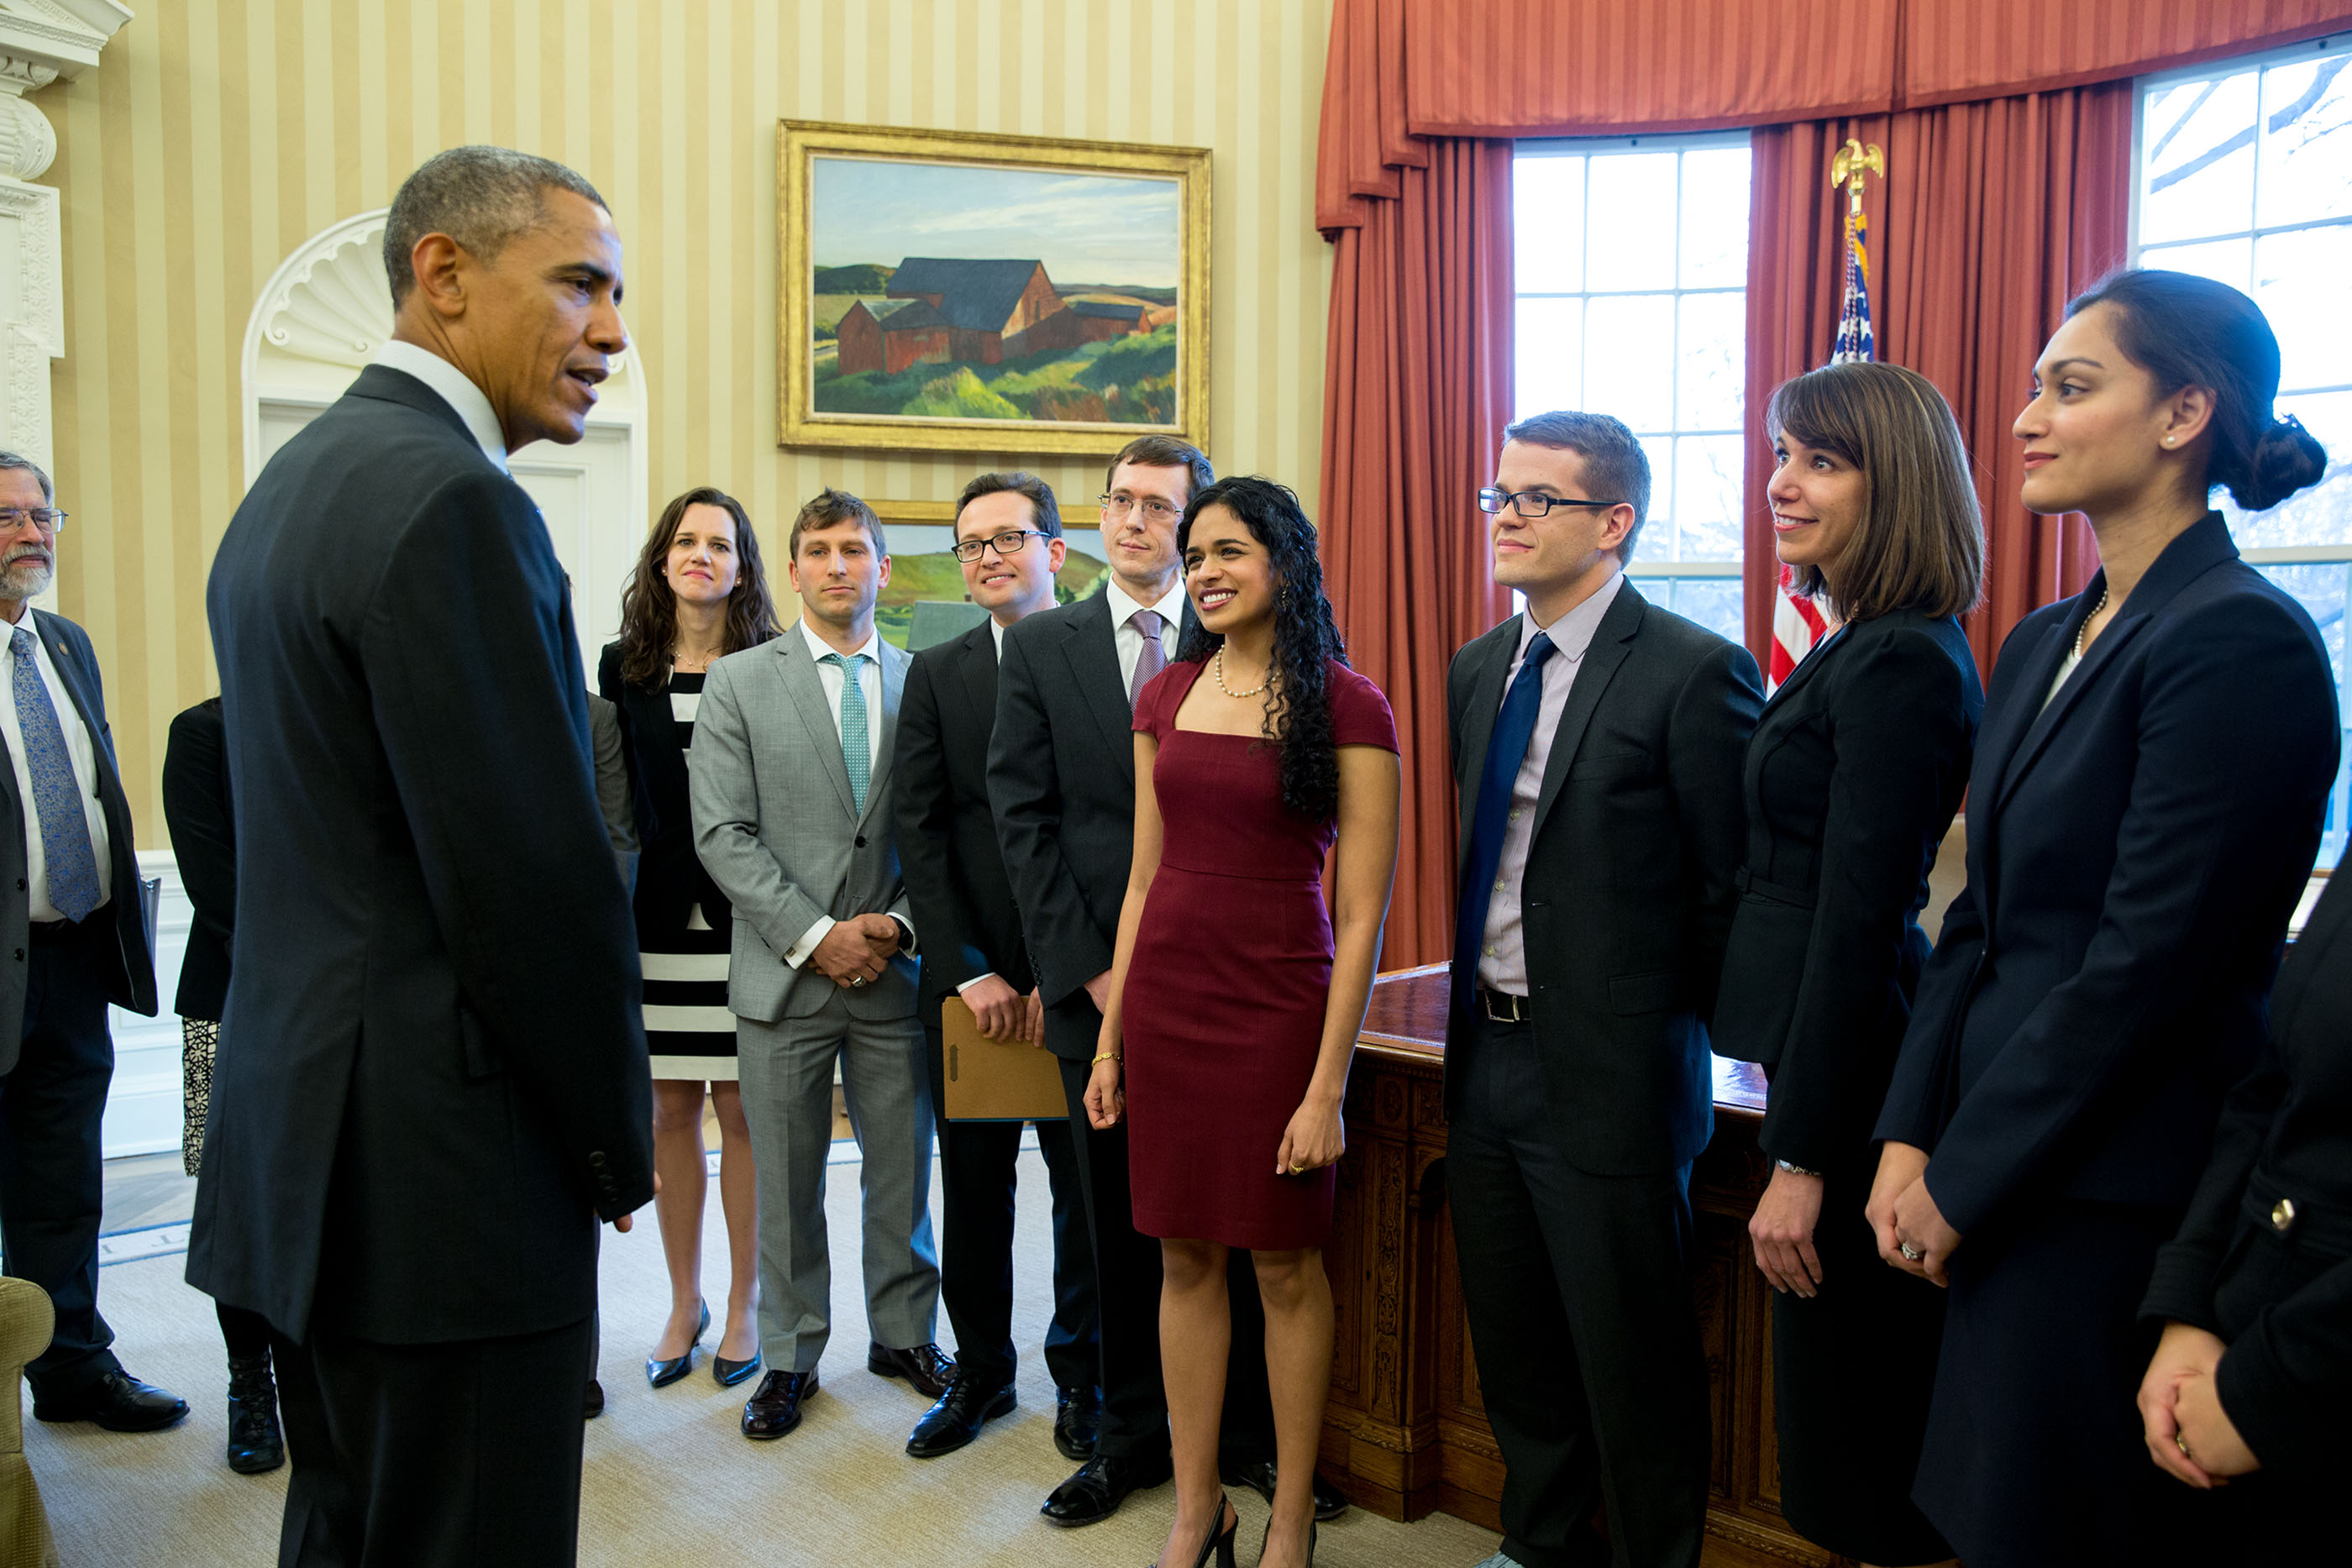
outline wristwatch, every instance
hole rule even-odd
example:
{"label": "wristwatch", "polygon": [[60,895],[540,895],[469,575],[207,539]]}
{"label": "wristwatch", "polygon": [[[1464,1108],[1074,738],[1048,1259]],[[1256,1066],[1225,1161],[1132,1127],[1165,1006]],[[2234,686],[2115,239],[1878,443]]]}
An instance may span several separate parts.
{"label": "wristwatch", "polygon": [[1777,1168],[1798,1176],[1821,1178],[1824,1174],[1803,1167],[1785,1159],[1776,1159],[1775,1164]]}

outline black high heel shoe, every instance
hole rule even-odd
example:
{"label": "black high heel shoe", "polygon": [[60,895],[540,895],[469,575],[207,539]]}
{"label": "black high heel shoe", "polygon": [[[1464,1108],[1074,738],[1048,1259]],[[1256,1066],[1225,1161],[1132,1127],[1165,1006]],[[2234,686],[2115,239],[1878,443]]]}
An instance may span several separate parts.
{"label": "black high heel shoe", "polygon": [[675,1358],[664,1359],[647,1357],[646,1370],[649,1385],[653,1389],[659,1389],[682,1379],[691,1372],[696,1349],[711,1322],[706,1301],[699,1304],[699,1319],[695,1335],[684,1354]]}
{"label": "black high heel shoe", "polygon": [[[1318,1529],[1316,1521],[1310,1520],[1309,1539],[1306,1568],[1312,1568],[1316,1550]],[[1272,1521],[1270,1517],[1261,1545],[1260,1563],[1264,1562],[1266,1546],[1270,1540]]]}
{"label": "black high heel shoe", "polygon": [[[1235,1568],[1235,1540],[1238,1528],[1238,1519],[1224,1494],[1221,1492],[1216,1512],[1217,1524],[1204,1542],[1195,1560],[1193,1568],[1204,1568],[1213,1552],[1220,1568]],[[1226,1522],[1228,1513],[1234,1513],[1231,1522]]]}

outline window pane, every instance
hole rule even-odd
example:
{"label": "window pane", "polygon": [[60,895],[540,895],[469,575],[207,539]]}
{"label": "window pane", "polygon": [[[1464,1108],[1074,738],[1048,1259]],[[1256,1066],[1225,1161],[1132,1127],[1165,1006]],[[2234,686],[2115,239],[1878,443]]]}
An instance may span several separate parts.
{"label": "window pane", "polygon": [[2282,385],[2292,387],[2352,382],[2352,225],[2332,225],[2264,236],[2255,243],[2255,298],[2279,337],[2282,353]]}
{"label": "window pane", "polygon": [[1515,362],[1517,417],[1550,410],[1577,408],[1581,401],[1580,376],[1585,302],[1581,298],[1524,298],[1516,300]]}
{"label": "window pane", "polygon": [[[2346,711],[2348,694],[2345,691],[2345,622],[2347,597],[2347,576],[2352,570],[2343,562],[2306,565],[2268,565],[2258,570],[2303,604],[2318,626],[2338,683],[2339,711]],[[2352,744],[2340,752],[2337,779],[2333,788],[2318,862],[2321,867],[2335,867],[2345,848],[2347,834],[2347,768],[2352,768]]]}
{"label": "window pane", "polygon": [[1675,580],[1673,601],[1667,608],[1735,643],[1744,640],[1742,586],[1738,578],[1685,578]]}
{"label": "window pane", "polygon": [[2263,73],[2263,130],[2256,221],[2268,227],[2352,214],[2352,54],[2275,67]]}
{"label": "window pane", "polygon": [[1744,392],[1745,294],[1696,294],[1681,298],[1676,429],[1737,429],[1740,423]]}
{"label": "window pane", "polygon": [[2144,129],[2146,188],[2140,212],[2139,236],[2143,245],[2242,230],[2252,224],[2257,73],[2250,69],[2216,81],[2184,83],[2147,95]]}
{"label": "window pane", "polygon": [[1672,429],[1674,378],[1673,336],[1675,296],[1664,294],[1595,298],[1591,302],[1585,342],[1584,406],[1591,411],[1614,414],[1638,433]]}
{"label": "window pane", "polygon": [[1745,285],[1748,240],[1750,153],[1745,146],[1696,151],[1682,155],[1680,287],[1741,287]]}
{"label": "window pane", "polygon": [[1646,519],[1635,539],[1635,561],[1670,561],[1676,559],[1673,501],[1673,438],[1664,435],[1650,435],[1638,438],[1650,465],[1652,486]]}
{"label": "window pane", "polygon": [[1597,154],[1589,161],[1590,209],[1606,240],[1591,246],[1588,268],[1589,287],[1594,289],[1638,289],[1672,282],[1671,262],[1676,214],[1676,153]]}
{"label": "window pane", "polygon": [[2162,246],[2144,246],[2138,261],[2142,267],[2175,270],[2209,277],[2250,293],[2252,287],[2252,246],[2251,238],[2238,238],[2190,245]]}
{"label": "window pane", "polygon": [[1528,293],[1574,291],[1582,287],[1583,216],[1585,159],[1579,157],[1528,157],[1516,160],[1513,168],[1516,288]]}
{"label": "window pane", "polygon": [[1740,434],[1680,438],[1676,444],[1676,475],[1678,559],[1685,560],[1735,560],[1741,558],[1740,514],[1743,502],[1743,438]]}

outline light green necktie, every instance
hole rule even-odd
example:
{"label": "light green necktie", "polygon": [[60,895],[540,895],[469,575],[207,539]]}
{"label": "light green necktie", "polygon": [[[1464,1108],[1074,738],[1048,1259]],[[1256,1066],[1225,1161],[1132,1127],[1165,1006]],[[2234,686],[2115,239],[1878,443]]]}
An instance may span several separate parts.
{"label": "light green necktie", "polygon": [[867,656],[828,653],[820,662],[842,669],[844,677],[839,726],[845,766],[850,784],[856,813],[862,818],[870,780],[870,757],[867,702],[862,685],[862,666]]}

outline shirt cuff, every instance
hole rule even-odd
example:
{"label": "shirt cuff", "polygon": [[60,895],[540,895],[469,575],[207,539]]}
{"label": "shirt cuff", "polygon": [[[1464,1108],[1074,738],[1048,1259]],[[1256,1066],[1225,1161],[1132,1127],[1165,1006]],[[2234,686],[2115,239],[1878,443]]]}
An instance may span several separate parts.
{"label": "shirt cuff", "polygon": [[909,920],[896,914],[891,914],[887,916],[898,926],[901,934],[900,950],[908,956],[915,956],[919,955],[915,931]]}
{"label": "shirt cuff", "polygon": [[797,969],[803,967],[816,946],[837,923],[831,916],[820,916],[782,956],[789,967]]}
{"label": "shirt cuff", "polygon": [[955,988],[960,996],[968,995],[971,988],[987,980],[999,978],[998,975],[992,970],[956,985]]}

